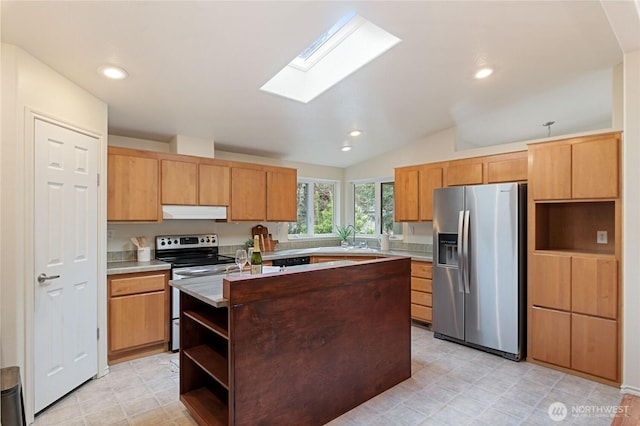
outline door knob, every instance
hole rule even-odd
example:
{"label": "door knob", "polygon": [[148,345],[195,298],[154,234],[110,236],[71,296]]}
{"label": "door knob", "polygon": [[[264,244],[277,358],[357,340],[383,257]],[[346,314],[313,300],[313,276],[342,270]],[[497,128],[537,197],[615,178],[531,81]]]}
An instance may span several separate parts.
{"label": "door knob", "polygon": [[55,279],[60,278],[60,275],[47,276],[45,273],[41,273],[37,278],[37,281],[41,284],[45,283],[47,280],[51,280]]}

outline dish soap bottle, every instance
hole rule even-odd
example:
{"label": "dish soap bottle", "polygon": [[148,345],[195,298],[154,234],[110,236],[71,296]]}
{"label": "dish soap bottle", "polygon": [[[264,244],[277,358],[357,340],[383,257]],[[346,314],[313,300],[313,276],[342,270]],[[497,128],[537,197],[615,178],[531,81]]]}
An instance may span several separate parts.
{"label": "dish soap bottle", "polygon": [[260,244],[259,240],[258,235],[254,235],[254,241],[253,252],[251,256],[250,262],[251,266],[251,274],[262,274],[262,258],[260,250]]}

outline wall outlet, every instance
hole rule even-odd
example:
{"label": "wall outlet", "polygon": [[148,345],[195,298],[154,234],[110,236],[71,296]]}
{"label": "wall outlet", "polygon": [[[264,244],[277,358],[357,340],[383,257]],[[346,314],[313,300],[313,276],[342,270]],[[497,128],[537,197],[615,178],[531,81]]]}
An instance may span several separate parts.
{"label": "wall outlet", "polygon": [[597,244],[607,244],[608,242],[608,240],[607,231],[597,231]]}
{"label": "wall outlet", "polygon": [[107,230],[107,239],[109,240],[113,240],[115,236],[115,231],[113,230]]}

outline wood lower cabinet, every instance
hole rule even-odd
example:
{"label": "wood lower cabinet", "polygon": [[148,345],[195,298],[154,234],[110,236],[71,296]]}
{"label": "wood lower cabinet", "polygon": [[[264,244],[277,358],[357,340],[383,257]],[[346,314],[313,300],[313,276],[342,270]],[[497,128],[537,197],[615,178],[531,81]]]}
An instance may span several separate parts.
{"label": "wood lower cabinet", "polygon": [[531,312],[530,320],[531,325],[530,329],[532,344],[529,350],[530,355],[533,359],[568,368],[571,366],[571,313],[535,307],[532,307]]}
{"label": "wood lower cabinet", "polygon": [[159,197],[159,160],[150,152],[113,147],[108,147],[107,200],[107,221],[137,221],[154,222],[161,221]]}
{"label": "wood lower cabinet", "polygon": [[430,323],[432,322],[432,262],[412,261],[411,264],[411,318],[420,321]]}
{"label": "wood lower cabinet", "polygon": [[617,321],[579,314],[571,314],[571,368],[586,373],[591,374],[614,381],[618,379],[618,353],[616,349],[618,345],[618,332]]}
{"label": "wood lower cabinet", "polygon": [[155,272],[114,275],[108,276],[108,360],[114,362],[122,361],[166,350],[169,337],[169,291],[168,286],[169,272]]}

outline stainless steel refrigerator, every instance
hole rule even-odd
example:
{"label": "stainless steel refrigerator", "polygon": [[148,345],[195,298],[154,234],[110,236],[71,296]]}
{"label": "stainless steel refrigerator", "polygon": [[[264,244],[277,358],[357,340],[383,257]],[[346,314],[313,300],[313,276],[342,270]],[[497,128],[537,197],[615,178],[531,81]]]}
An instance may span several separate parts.
{"label": "stainless steel refrigerator", "polygon": [[497,184],[442,188],[434,190],[433,211],[433,329],[435,337],[450,340],[498,354],[510,359],[519,361],[525,356],[526,283],[526,184],[505,183]]}

